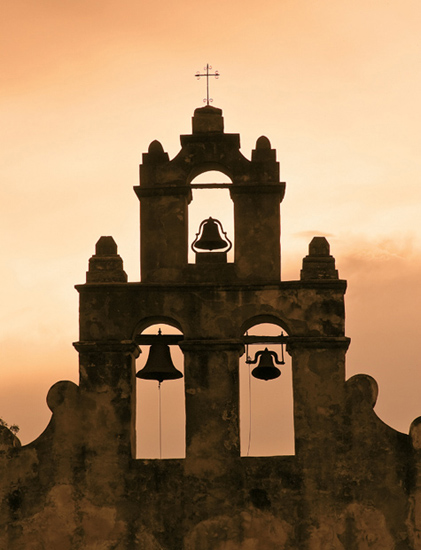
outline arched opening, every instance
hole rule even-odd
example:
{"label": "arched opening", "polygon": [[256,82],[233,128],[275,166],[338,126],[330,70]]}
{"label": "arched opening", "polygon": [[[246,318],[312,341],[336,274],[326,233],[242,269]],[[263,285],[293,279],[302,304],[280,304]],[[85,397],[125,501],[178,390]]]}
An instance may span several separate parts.
{"label": "arched opening", "polygon": [[[279,360],[282,356],[281,343],[264,342],[249,344],[246,348],[246,352],[240,359],[240,432],[241,456],[270,456],[295,455],[293,404],[293,394],[291,358],[284,348],[283,353],[285,365],[274,365],[280,369],[281,375],[277,378],[270,380],[264,380],[256,379],[252,374],[253,369],[260,364],[246,364],[247,354],[253,361],[257,352],[266,349],[276,352]],[[275,337],[282,335],[287,336],[287,332],[275,324],[267,322],[255,324],[247,330],[246,335],[253,336]]]}
{"label": "arched opening", "polygon": [[[185,458],[185,411],[184,378],[165,380],[159,385],[158,380],[147,380],[136,378],[136,458],[150,459]],[[172,335],[182,335],[181,331],[168,324],[154,322],[140,332],[141,336],[152,335],[158,335],[159,329],[163,336]],[[171,358],[175,368],[184,375],[184,361],[182,352],[178,345],[169,345]],[[140,339],[141,354],[136,362],[136,372],[142,371],[148,359],[151,345],[143,345]]]}
{"label": "arched opening", "polygon": [[[189,206],[189,211],[188,215],[189,223],[189,254],[188,259],[189,263],[195,263],[195,253],[191,250],[191,245],[195,238],[202,221],[210,217],[218,219],[221,222],[224,229],[234,246],[234,220],[233,203],[227,188],[215,188],[211,185],[220,184],[232,184],[231,180],[227,175],[220,171],[212,170],[208,170],[195,177],[191,182],[192,188],[192,200]],[[234,248],[232,248],[227,257],[229,262],[233,262],[234,258]],[[194,188],[196,184],[204,187]]]}

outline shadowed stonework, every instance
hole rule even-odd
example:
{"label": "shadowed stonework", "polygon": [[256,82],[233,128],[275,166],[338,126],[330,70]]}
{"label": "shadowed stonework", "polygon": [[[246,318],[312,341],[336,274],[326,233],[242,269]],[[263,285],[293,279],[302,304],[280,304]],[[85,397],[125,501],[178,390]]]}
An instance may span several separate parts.
{"label": "shadowed stonework", "polygon": [[[345,280],[340,280],[325,237],[313,238],[298,281],[280,281],[280,206],[286,185],[280,182],[276,154],[266,136],[258,139],[250,161],[241,154],[239,134],[224,134],[222,110],[209,106],[195,110],[192,135],[181,135],[181,152],[171,161],[159,142],[153,140],[140,168],[140,185],[134,189],[141,203],[141,283],[129,283],[113,237],[101,237],[89,262],[86,284],[76,286],[80,296],[80,341],[74,344],[80,358],[80,384],[60,381],[51,388],[46,399],[53,416],[43,435],[24,447],[6,427],[0,427],[0,550],[405,550],[421,550],[421,418],[414,421],[408,436],[385,425],[373,411],[378,391],[376,381],[362,374],[345,381],[345,356],[350,340],[345,336],[344,309]],[[292,356],[296,456],[262,457],[239,457],[239,358],[244,352],[245,330],[257,322],[277,324],[287,332],[287,351]],[[184,353],[186,412],[186,459],[135,460],[135,362],[145,327],[159,322],[173,325],[183,333],[175,343]],[[194,177],[209,170],[220,170],[233,181],[227,187],[234,205],[234,263],[228,263],[223,252],[197,251],[195,264],[188,264],[188,210]]]}

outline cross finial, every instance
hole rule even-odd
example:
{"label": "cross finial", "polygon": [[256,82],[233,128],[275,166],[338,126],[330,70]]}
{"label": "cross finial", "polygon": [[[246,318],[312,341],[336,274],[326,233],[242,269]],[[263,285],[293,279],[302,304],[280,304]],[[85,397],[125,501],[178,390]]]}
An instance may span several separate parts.
{"label": "cross finial", "polygon": [[212,65],[211,67],[208,63],[204,69],[207,73],[200,73],[200,71],[197,71],[195,75],[199,81],[201,76],[206,76],[207,82],[207,98],[202,100],[208,105],[212,102],[213,102],[213,99],[209,97],[209,77],[215,77],[216,79],[220,76],[218,71],[215,71],[214,75],[209,72],[212,70]]}

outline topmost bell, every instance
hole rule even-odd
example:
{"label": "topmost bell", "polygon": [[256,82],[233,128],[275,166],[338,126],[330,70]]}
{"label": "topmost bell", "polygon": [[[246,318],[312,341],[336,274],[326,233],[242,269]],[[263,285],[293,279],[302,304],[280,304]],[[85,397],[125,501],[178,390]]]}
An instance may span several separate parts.
{"label": "topmost bell", "polygon": [[[221,222],[210,217],[200,223],[199,231],[196,235],[196,239],[192,244],[192,250],[196,252],[195,248],[203,250],[219,250],[228,247],[227,251],[231,249],[232,245],[231,241],[228,238],[225,231],[223,230]],[[219,227],[225,236],[226,240],[222,239],[219,229]],[[201,239],[198,238],[201,232]]]}

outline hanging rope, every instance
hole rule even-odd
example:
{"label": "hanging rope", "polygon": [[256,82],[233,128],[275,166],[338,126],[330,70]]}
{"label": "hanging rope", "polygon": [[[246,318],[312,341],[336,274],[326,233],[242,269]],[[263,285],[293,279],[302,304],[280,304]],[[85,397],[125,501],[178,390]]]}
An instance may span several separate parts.
{"label": "hanging rope", "polygon": [[158,382],[159,405],[159,454],[160,460],[162,457],[162,436],[161,417],[161,382]]}
{"label": "hanging rope", "polygon": [[250,452],[251,442],[252,422],[252,409],[251,388],[251,365],[249,365],[249,434],[248,443],[247,456],[249,456]]}
{"label": "hanging rope", "polygon": [[[252,409],[251,388],[251,365],[249,365],[248,381],[249,383],[249,434],[248,441],[247,456],[249,456],[250,452],[251,443],[252,419]],[[247,342],[246,347],[246,359],[247,363],[250,359],[249,354],[249,347]],[[247,337],[248,335],[248,330],[246,333]]]}
{"label": "hanging rope", "polygon": [[[281,357],[282,355],[281,360],[282,364],[285,364],[284,353],[284,343],[282,340],[281,345]],[[282,338],[284,335],[283,330],[281,333]]]}

